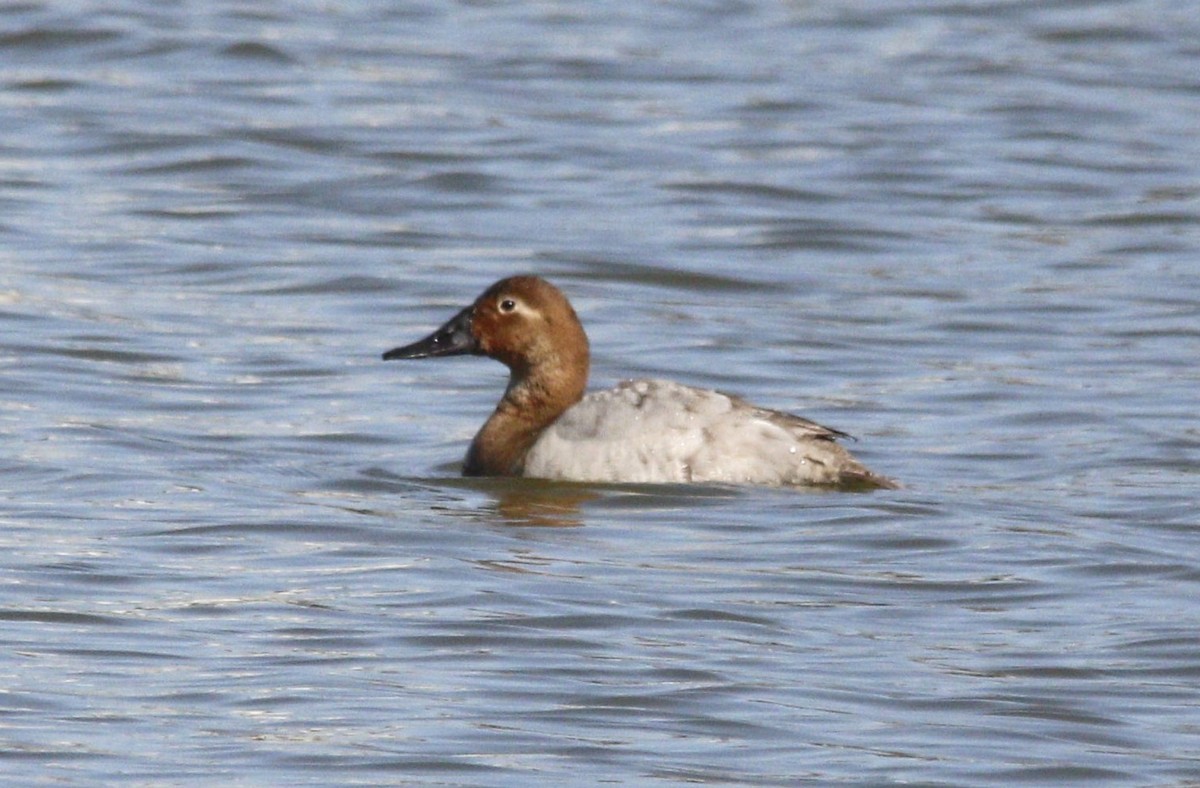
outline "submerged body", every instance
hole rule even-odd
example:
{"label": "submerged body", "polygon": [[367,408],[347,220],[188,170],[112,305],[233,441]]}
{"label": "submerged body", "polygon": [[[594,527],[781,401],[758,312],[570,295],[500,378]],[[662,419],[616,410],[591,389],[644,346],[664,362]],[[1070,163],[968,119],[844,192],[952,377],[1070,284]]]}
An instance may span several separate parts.
{"label": "submerged body", "polygon": [[574,481],[664,483],[717,482],[780,485],[815,485],[857,488],[895,488],[896,483],[867,469],[834,440],[846,434],[784,412],[756,407],[737,397],[662,380],[630,380],[614,388],[584,396],[589,366],[588,339],[574,311],[563,294],[541,278],[524,276],[499,281],[427,339],[384,353],[385,360],[467,354],[486,355],[506,363],[512,375],[497,408],[473,440],[464,463],[464,475],[520,476]]}
{"label": "submerged body", "polygon": [[522,473],[531,477],[621,482],[720,482],[783,485],[870,483],[880,486],[883,481],[858,463],[833,439],[842,434],[790,414],[757,408],[736,397],[661,380],[633,380],[609,390],[588,395],[548,426],[527,453]]}

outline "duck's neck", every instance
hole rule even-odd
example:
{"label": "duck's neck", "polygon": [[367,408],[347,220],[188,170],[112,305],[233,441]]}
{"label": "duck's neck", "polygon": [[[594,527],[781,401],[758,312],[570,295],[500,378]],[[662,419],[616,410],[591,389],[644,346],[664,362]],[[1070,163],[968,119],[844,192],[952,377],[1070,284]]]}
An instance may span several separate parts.
{"label": "duck's neck", "polygon": [[545,429],[582,397],[586,386],[588,361],[585,355],[569,366],[512,370],[508,386],[496,409],[475,437],[468,451],[463,471],[466,476],[513,476],[522,474],[526,455]]}

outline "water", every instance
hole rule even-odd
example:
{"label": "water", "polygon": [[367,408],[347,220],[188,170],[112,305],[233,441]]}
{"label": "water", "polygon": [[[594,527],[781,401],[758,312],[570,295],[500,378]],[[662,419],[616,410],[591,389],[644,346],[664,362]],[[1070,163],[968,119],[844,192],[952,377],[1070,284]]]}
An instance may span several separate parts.
{"label": "water", "polygon": [[[0,10],[0,430],[6,450],[0,460],[0,761],[12,784],[758,784],[1195,784],[1200,778],[1198,450],[1200,25],[1190,4],[1164,1],[625,4],[162,3],[17,3]],[[457,478],[457,461],[504,384],[502,367],[482,359],[382,364],[381,351],[422,336],[497,277],[527,270],[548,276],[571,295],[593,338],[595,385],[648,373],[730,390],[857,434],[856,454],[907,488],[870,496],[727,488],[595,487]]]}

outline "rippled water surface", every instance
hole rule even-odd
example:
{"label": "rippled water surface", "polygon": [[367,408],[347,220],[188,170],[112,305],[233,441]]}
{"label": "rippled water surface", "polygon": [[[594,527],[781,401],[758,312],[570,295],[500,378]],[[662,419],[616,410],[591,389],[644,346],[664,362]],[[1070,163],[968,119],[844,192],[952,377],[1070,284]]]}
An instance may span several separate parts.
{"label": "rippled water surface", "polygon": [[[1200,779],[1200,371],[1200,22],[1191,3],[1160,0],[1098,2],[318,3],[18,2],[0,8],[0,682],[0,762],[12,784],[670,784],[1196,784]],[[598,487],[458,478],[458,460],[504,385],[504,368],[483,358],[382,364],[381,351],[422,336],[498,277],[519,271],[547,275],[571,296],[593,339],[595,385],[650,374],[733,391],[857,434],[856,453],[906,489],[864,495],[714,487]]]}

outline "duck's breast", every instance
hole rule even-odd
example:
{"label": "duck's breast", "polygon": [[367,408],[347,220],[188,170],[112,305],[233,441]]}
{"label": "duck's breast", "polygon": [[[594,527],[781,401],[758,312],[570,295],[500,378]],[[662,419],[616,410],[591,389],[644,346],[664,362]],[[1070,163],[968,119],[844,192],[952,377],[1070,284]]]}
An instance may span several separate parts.
{"label": "duck's breast", "polygon": [[526,456],[524,476],[583,481],[663,483],[682,482],[749,482],[775,484],[822,483],[821,466],[829,452],[845,452],[830,440],[835,433],[803,419],[751,406],[741,400],[721,393],[660,380],[638,380],[586,396],[544,431]]}

